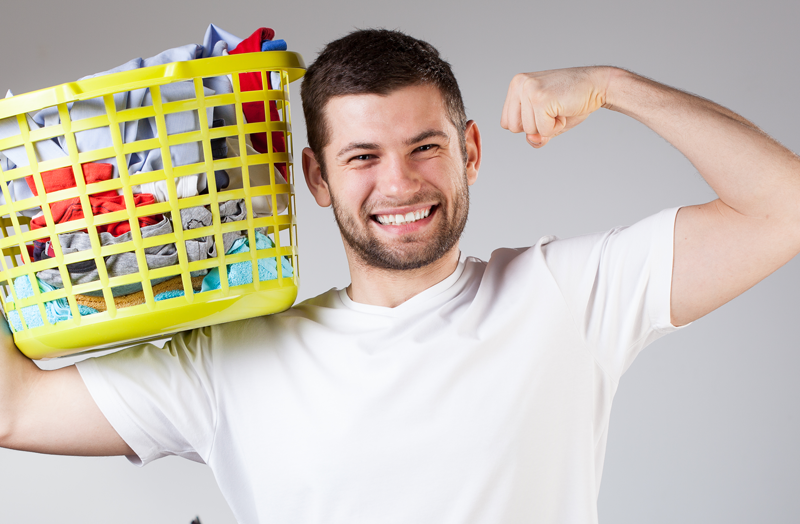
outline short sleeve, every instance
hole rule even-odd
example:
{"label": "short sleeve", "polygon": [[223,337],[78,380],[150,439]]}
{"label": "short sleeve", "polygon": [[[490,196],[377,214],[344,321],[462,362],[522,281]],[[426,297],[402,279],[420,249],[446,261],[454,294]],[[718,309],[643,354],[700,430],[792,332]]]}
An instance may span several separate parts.
{"label": "short sleeve", "polygon": [[141,345],[100,357],[88,359],[76,365],[91,395],[112,426],[136,454],[128,459],[135,464],[143,465],[162,456],[175,455],[199,462],[207,462],[213,442],[217,414],[211,370],[210,327],[177,334],[161,348],[151,344]]}
{"label": "short sleeve", "polygon": [[670,321],[670,305],[675,219],[678,208],[663,211],[631,226],[618,228],[599,234],[552,241],[542,246],[547,265],[561,292],[576,325],[600,366],[617,381],[641,350],[662,335],[677,329]]}

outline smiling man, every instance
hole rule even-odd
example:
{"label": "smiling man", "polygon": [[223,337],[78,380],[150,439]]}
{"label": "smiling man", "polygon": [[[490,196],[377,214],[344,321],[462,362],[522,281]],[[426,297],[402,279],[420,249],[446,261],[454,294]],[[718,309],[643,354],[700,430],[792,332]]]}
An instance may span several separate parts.
{"label": "smiling man", "polygon": [[[347,292],[356,301],[391,307],[398,305],[452,273],[459,260],[458,242],[466,224],[469,206],[468,186],[476,182],[480,160],[480,137],[475,122],[457,123],[461,130],[449,118],[439,88],[423,83],[396,89],[387,94],[368,94],[333,97],[326,105],[323,118],[333,123],[330,141],[320,152],[329,156],[320,163],[311,148],[303,151],[303,165],[309,187],[320,206],[332,205],[343,239],[353,281]],[[311,69],[313,90],[313,81],[320,73]],[[402,271],[403,278],[398,282],[397,271]],[[402,283],[392,287],[389,282]]]}
{"label": "smiling man", "polygon": [[0,363],[0,442],[3,446],[52,453],[125,455],[138,465],[172,454],[209,464],[240,523],[595,523],[611,405],[620,377],[645,345],[727,302],[792,258],[800,249],[800,159],[741,117],[713,103],[612,67],[584,68],[521,74],[512,79],[500,123],[538,148],[603,107],[639,119],[686,155],[720,197],[709,204],[662,211],[630,227],[566,240],[545,237],[526,249],[497,249],[488,262],[460,255],[458,244],[468,216],[469,188],[477,179],[482,146],[477,125],[466,118],[458,87],[449,66],[430,45],[395,31],[369,30],[353,33],[328,45],[309,69],[301,89],[310,143],[302,158],[307,184],[318,204],[333,207],[349,263],[351,283],[346,289],[333,289],[283,313],[178,334],[162,349],[146,344],[54,372],[42,372],[18,353],[7,335]]}

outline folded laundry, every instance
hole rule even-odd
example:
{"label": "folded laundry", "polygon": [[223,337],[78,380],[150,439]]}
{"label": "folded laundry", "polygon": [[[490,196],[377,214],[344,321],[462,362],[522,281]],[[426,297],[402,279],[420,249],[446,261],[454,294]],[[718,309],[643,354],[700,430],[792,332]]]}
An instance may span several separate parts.
{"label": "folded laundry", "polygon": [[[228,285],[232,287],[253,283],[251,261],[244,261],[227,265]],[[257,266],[258,274],[261,281],[277,279],[277,263],[275,257],[258,259]],[[221,288],[219,268],[213,268],[202,281],[201,293]],[[250,251],[248,237],[242,237],[236,241],[226,254],[231,255]],[[273,240],[256,230],[256,250],[274,248]],[[282,257],[282,273],[285,278],[293,275],[293,269],[287,257]]]}
{"label": "folded laundry", "polygon": [[33,248],[29,249],[29,253],[33,261],[38,261],[42,259],[42,254],[46,251],[47,247],[47,242],[37,240],[33,242]]}
{"label": "folded laundry", "polygon": [[[164,161],[160,149],[155,149],[131,155],[129,162],[129,174],[133,177],[130,184],[137,184],[135,175],[164,169]],[[184,111],[165,115],[167,134],[172,135],[200,130],[200,122],[196,111]],[[203,160],[202,144],[198,142],[189,142],[182,144],[170,146],[170,159],[173,166],[181,166],[197,163]],[[160,86],[162,103],[192,99],[196,98],[193,83],[186,81]],[[175,179],[177,198],[184,198],[197,195],[200,175],[192,174]],[[134,192],[152,193],[160,203],[169,200],[168,186],[164,180],[134,186]],[[138,126],[135,141],[154,139],[158,134],[155,118],[148,118],[145,123]],[[142,106],[152,105],[152,96],[149,90],[143,98]],[[207,108],[207,119],[213,122],[213,108]],[[212,89],[204,88],[205,96],[216,94]]]}
{"label": "folded laundry", "polygon": [[[0,166],[4,172],[19,167],[29,166],[28,152],[23,145],[14,147],[0,151]],[[32,144],[33,152],[39,162],[68,156],[66,151],[59,146],[57,140],[40,140]],[[33,197],[31,190],[22,178],[8,182],[9,192],[12,200],[17,201]],[[0,120],[0,139],[21,135],[19,124],[16,118],[11,117]],[[30,130],[35,130],[40,127],[30,115],[25,115],[27,125]],[[32,216],[37,212],[35,208],[28,210],[19,212],[27,216]],[[5,204],[4,194],[0,191],[0,204]],[[7,96],[11,96],[10,91]]]}
{"label": "folded laundry", "polygon": [[[70,166],[40,173],[46,194],[60,190],[75,187],[76,182],[72,167]],[[105,191],[91,194],[89,199],[94,216],[126,209],[124,197],[113,191]],[[84,211],[79,197],[52,202],[50,208],[53,219],[56,224],[84,218]],[[86,184],[112,179],[112,165],[104,163],[86,163],[81,165]],[[129,220],[118,222],[96,226],[99,232],[108,232],[114,236],[118,236],[131,230]],[[139,226],[143,227],[155,224],[163,219],[163,215],[158,214],[138,218]],[[133,199],[136,206],[150,205],[155,203],[153,196],[148,194],[136,194]],[[31,229],[46,227],[45,217],[40,215],[33,218],[30,224]],[[29,176],[26,180],[33,194],[38,195],[33,177]]]}
{"label": "folded laundry", "polygon": [[[204,48],[195,43],[167,50],[149,59],[136,58],[110,70],[80,78],[82,80],[112,73],[126,71],[174,62],[192,60],[201,56]],[[75,133],[75,138],[78,151],[83,152],[112,147],[113,143],[107,127],[99,127]],[[70,120],[75,121],[107,114],[103,98],[96,98],[68,104]],[[51,140],[45,140],[33,143],[39,162],[68,156],[65,136],[61,135]],[[113,95],[116,111],[140,107],[147,104],[148,88],[143,88]],[[42,110],[32,116],[28,115],[28,125],[31,130],[59,124],[60,116],[57,107],[53,106]],[[29,165],[27,154],[23,146],[18,146],[1,152],[15,168]],[[19,135],[20,131],[15,118],[0,119],[0,138]],[[133,120],[122,124],[123,142],[128,143],[136,140],[140,120]],[[104,161],[114,166],[114,177],[118,176],[116,158],[112,156]],[[192,163],[191,158],[182,158],[179,153],[173,165],[184,165],[180,162]],[[171,128],[171,121],[167,120],[167,134],[182,132]],[[168,87],[164,102],[179,99],[172,96]],[[220,55],[227,52],[225,45],[216,50]],[[192,99],[195,95],[190,82],[183,82],[190,85]],[[215,94],[210,88],[205,94]],[[155,124],[149,118],[148,122],[155,128]]]}
{"label": "folded laundry", "polygon": [[[67,166],[59,169],[41,172],[42,184],[46,193],[50,193],[64,189],[76,187],[76,181],[75,174],[71,166]],[[105,163],[96,163],[85,163],[81,165],[82,173],[86,184],[89,184],[112,179],[112,165]],[[33,196],[38,196],[38,191],[33,176],[28,176],[24,179],[30,189]]]}
{"label": "folded laundry", "polygon": [[271,51],[283,51],[287,50],[287,43],[281,39],[276,40],[266,40],[262,41],[261,50],[262,52]]}
{"label": "folded laundry", "polygon": [[[228,158],[228,149],[226,137],[211,139],[210,142],[212,153],[212,158],[215,160]],[[229,178],[226,170],[215,170],[215,182],[217,191],[225,189],[229,183]],[[209,190],[205,173],[201,173],[198,179],[198,186],[199,194],[208,194]],[[224,120],[218,119],[213,122],[212,128],[221,127],[225,125]]]}
{"label": "folded laundry", "polygon": [[[44,302],[47,320],[51,324],[71,319],[72,314],[66,297]],[[21,308],[22,317],[28,329],[44,326],[44,322],[37,304]],[[23,275],[14,279],[14,289],[18,299],[28,298],[35,295],[28,275]],[[24,329],[20,315],[20,310],[13,310],[8,312],[8,320],[14,332],[20,332]],[[98,310],[79,304],[78,309],[81,316],[91,315],[99,312]],[[57,289],[56,287],[37,279],[37,283],[41,292],[45,293]],[[9,297],[8,301],[13,303],[13,297]]]}
{"label": "folded laundry", "polygon": [[[212,225],[213,217],[210,211],[203,206],[199,206],[180,210],[181,221],[183,230],[198,229]],[[216,256],[216,253],[213,236],[210,235],[184,241],[187,254],[187,258],[190,262]],[[202,274],[208,272],[204,270]]]}
{"label": "folded laundry", "polygon": [[[182,278],[177,276],[152,286],[152,290],[156,301],[184,295]],[[107,310],[107,305],[104,297],[79,294],[75,296],[77,304],[94,309],[100,312]],[[143,290],[134,293],[114,298],[115,308],[121,308],[128,307],[145,303],[145,298]],[[191,282],[193,290],[199,291],[201,287],[203,276],[192,277]],[[179,290],[180,294],[176,294]]]}
{"label": "folded laundry", "polygon": [[[112,255],[104,257],[106,269],[109,277],[124,275],[138,272],[139,268],[133,245],[131,231],[115,237],[111,233],[103,232],[99,234],[101,246],[130,242],[131,251]],[[177,250],[173,242],[143,249],[148,268],[153,269],[177,264],[178,260]],[[59,243],[63,254],[91,250],[91,245],[89,234],[81,232],[58,234]],[[141,234],[143,238],[159,236],[172,233],[172,225],[170,220],[166,217],[159,223],[141,228]],[[70,272],[70,279],[74,285],[96,281],[100,278],[95,267],[90,270],[83,272]],[[38,274],[40,279],[58,288],[64,287],[58,268],[41,270]],[[114,296],[126,295],[141,290],[141,284],[136,283],[113,287],[112,292]],[[101,295],[100,291],[89,293],[95,295]],[[159,282],[167,279],[162,277]]]}
{"label": "folded laundry", "polygon": [[[50,241],[44,242],[34,241],[34,261],[42,260],[50,258],[55,258],[55,253]],[[94,259],[89,260],[67,264],[67,271],[70,273],[83,273],[97,269]],[[37,245],[44,246],[38,253],[38,259],[36,249]],[[82,233],[85,234],[88,236],[88,233]]]}
{"label": "folded laundry", "polygon": [[[81,80],[108,74],[204,57],[224,56],[228,54],[228,49],[236,46],[242,40],[212,25],[206,31],[204,45],[191,44],[169,49],[147,59],[136,58],[109,70],[84,77]],[[84,152],[114,147],[108,127],[102,126],[74,133],[78,152]],[[161,169],[163,164],[160,149],[126,155],[126,159],[130,174]],[[33,150],[39,162],[68,157],[65,135],[61,135],[49,140],[33,142]],[[124,144],[149,138],[156,133],[155,118],[143,120],[131,120],[120,124]],[[103,98],[96,98],[68,104],[70,120],[75,121],[107,114]],[[149,88],[140,89],[114,94],[114,104],[117,111],[152,105]],[[170,147],[170,154],[173,166],[186,165],[202,161],[202,149],[199,143],[188,143]],[[169,135],[200,129],[196,112],[183,112],[166,116],[166,130]],[[0,151],[0,168],[4,171],[29,165],[28,153],[23,145]],[[162,103],[195,98],[193,83],[189,81],[161,86]],[[54,105],[26,118],[29,131],[60,124],[60,113]],[[225,75],[204,79],[204,96],[233,92],[230,79]],[[221,118],[229,125],[237,123],[233,105],[208,108],[208,119]],[[22,135],[16,118],[0,119],[0,139]],[[15,202],[32,196],[28,186],[19,180],[9,182],[9,194]],[[101,160],[112,165],[114,177],[119,177],[116,156]],[[197,181],[197,176],[186,179],[185,184]],[[5,204],[4,194],[0,192],[0,205]],[[31,217],[34,213],[28,211],[22,213]],[[14,96],[9,91],[7,97]]]}
{"label": "folded laundry", "polygon": [[[191,44],[169,49],[149,58],[136,58],[109,70],[87,76],[82,79],[175,62],[223,56],[238,49],[237,53],[267,50],[287,49],[283,40],[271,40],[274,33],[271,29],[258,29],[246,42],[211,23],[206,30],[203,45]],[[74,138],[79,153],[104,149],[112,150],[113,143],[110,131],[107,125],[76,132]],[[162,170],[164,166],[161,148],[127,154],[125,160],[129,175]],[[158,137],[155,118],[127,120],[119,124],[124,144]],[[66,136],[60,135],[48,140],[33,142],[33,152],[39,162],[68,157]],[[170,135],[200,130],[199,118],[196,111],[185,111],[165,115],[166,131]],[[116,112],[152,105],[152,95],[147,87],[118,93],[113,96]],[[203,162],[202,145],[199,141],[170,146],[170,159],[173,166],[181,166]],[[75,121],[106,115],[105,102],[101,97],[67,104],[71,121]],[[62,114],[55,105],[26,116],[27,132],[60,124]],[[160,89],[161,103],[166,103],[195,98],[195,88],[191,80],[164,85]],[[24,146],[17,146],[0,151],[0,170],[5,171],[29,165],[29,153]],[[196,195],[207,186],[204,174],[180,177],[175,180],[177,197],[184,198]],[[204,96],[233,93],[230,76],[222,75],[203,79]],[[208,106],[206,116],[209,121],[220,120],[227,126],[237,124],[234,104]],[[169,192],[165,180],[134,185],[134,192],[152,194],[160,203],[169,200]],[[16,201],[33,197],[29,186],[17,179],[7,182],[8,193],[0,192],[0,205],[5,204],[5,195]],[[0,119],[0,139],[23,135],[16,117]],[[265,122],[264,104],[260,102],[244,104],[245,118],[251,122]],[[259,73],[241,74],[243,91],[261,89],[261,77]],[[283,132],[273,132],[273,151],[286,152],[285,138]],[[266,133],[255,134],[255,149],[263,154],[267,151]],[[116,155],[99,161],[112,165],[112,177],[119,177]],[[280,75],[272,70],[267,77],[270,89],[280,85]],[[280,120],[275,101],[270,103],[270,119]],[[37,210],[33,208],[20,213],[27,216],[36,216]],[[286,165],[278,164],[277,168],[286,178]],[[218,179],[218,187],[224,187],[224,181]]]}
{"label": "folded laundry", "polygon": [[[213,215],[206,207],[199,206],[180,210],[183,230],[188,230],[211,226],[213,222]],[[216,247],[213,236],[207,236],[185,241],[188,261],[200,260],[217,256]],[[226,223],[246,220],[246,207],[243,199],[223,201],[219,206],[219,210],[221,223]],[[245,234],[241,231],[223,233],[223,246],[226,252],[233,243]],[[193,271],[192,275],[205,274],[205,270],[201,273]]]}
{"label": "folded laundry", "polygon": [[220,56],[229,50],[238,46],[242,39],[220,28],[213,24],[209,24],[204,37],[202,57],[204,58],[212,56]]}
{"label": "folded laundry", "polygon": [[[184,289],[177,289],[175,290],[169,290],[158,294],[154,296],[154,301],[158,302],[159,301],[166,300],[172,298],[180,297],[185,295]],[[198,289],[194,290],[198,292]]]}
{"label": "folded laundry", "polygon": [[[221,223],[228,223],[232,222],[245,221],[247,217],[247,208],[243,199],[237,199],[223,202],[219,204],[219,210]],[[242,230],[223,233],[223,246],[226,253],[227,253],[235,241],[245,235],[244,230],[247,224],[242,224]]]}
{"label": "folded laundry", "polygon": [[[250,186],[270,185],[269,164],[256,164],[248,166]],[[242,151],[238,137],[227,137],[228,158],[244,155],[248,156],[260,154],[252,146],[250,137],[246,135],[244,152]],[[254,213],[256,217],[272,215],[272,196],[257,196],[251,198]],[[238,189],[243,187],[243,181],[242,168],[231,168],[226,171],[229,178],[228,189]],[[282,213],[288,204],[289,194],[281,193],[276,196],[278,207],[277,214]],[[275,176],[276,184],[285,184],[286,180],[280,171],[276,171]]]}
{"label": "folded laundry", "polygon": [[[264,41],[271,41],[274,36],[274,30],[267,28],[260,28],[228,53],[233,54],[248,53],[261,51]],[[265,122],[266,118],[264,102],[250,102],[242,105],[244,116],[248,123]],[[243,73],[239,75],[240,88],[242,92],[262,90],[263,86],[260,73]],[[261,153],[269,153],[268,141],[265,133],[256,133],[251,136],[253,147]],[[282,132],[272,132],[272,143],[274,152],[286,152],[285,138]],[[280,116],[275,101],[269,101],[270,121],[280,121]],[[282,175],[286,178],[285,165],[277,165]],[[267,75],[267,81],[269,90],[273,88],[271,75]]]}
{"label": "folded laundry", "polygon": [[[104,257],[106,269],[109,277],[135,273],[140,271],[132,243],[130,251]],[[178,252],[173,242],[143,249],[149,270],[150,269],[178,264]],[[188,262],[216,256],[216,248],[212,235],[185,241]],[[67,268],[73,285],[97,281],[99,277],[94,259],[69,264]],[[84,232],[74,232],[57,235],[63,255],[80,251],[87,251],[91,249],[90,236]],[[196,207],[181,210],[182,227],[186,230],[212,225],[212,214],[205,207]],[[246,220],[246,207],[243,199],[222,202],[219,207],[221,223],[241,221]],[[173,232],[171,221],[166,217],[156,224],[143,227],[140,230],[143,238],[169,234]],[[58,268],[41,270],[38,275],[41,280],[58,288],[64,287]],[[109,233],[103,232],[98,235],[102,246],[131,242],[132,236],[130,232],[115,237]],[[54,251],[49,242],[34,243],[34,252],[39,252],[39,260],[54,257]],[[140,283],[112,287],[113,296],[127,295],[141,290]],[[241,230],[223,233],[223,244],[226,251],[244,234]],[[191,273],[192,277],[205,275],[208,270],[198,270]],[[92,296],[103,295],[100,290],[88,294]],[[166,279],[153,280],[155,284]]]}

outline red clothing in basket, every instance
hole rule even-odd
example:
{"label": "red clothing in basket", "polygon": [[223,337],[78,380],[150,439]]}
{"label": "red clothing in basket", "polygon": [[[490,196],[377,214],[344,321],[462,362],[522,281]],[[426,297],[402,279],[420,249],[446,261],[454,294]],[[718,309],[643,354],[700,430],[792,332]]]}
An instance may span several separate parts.
{"label": "red clothing in basket", "polygon": [[[244,40],[228,54],[235,54],[257,52],[261,52],[262,42],[266,40],[271,40],[274,36],[274,30],[267,28],[259,28],[251,36]],[[248,123],[266,122],[265,107],[263,102],[249,102],[243,104],[242,108],[246,119]],[[263,86],[260,72],[239,74],[241,92],[262,90]],[[253,148],[260,153],[268,153],[268,147],[266,133],[255,133],[250,135]],[[273,152],[286,152],[285,135],[281,132],[272,132]],[[280,117],[275,102],[270,100],[269,104],[271,121],[279,121]],[[282,176],[286,179],[285,164],[275,164]],[[266,76],[269,89],[272,89],[269,72]]]}
{"label": "red clothing in basket", "polygon": [[[46,193],[50,193],[77,186],[72,166],[41,172],[42,180]],[[93,194],[89,196],[93,216],[126,209],[124,197],[111,190]],[[50,208],[55,223],[61,223],[84,218],[84,213],[79,198],[75,197],[51,203]],[[111,179],[113,174],[113,165],[104,163],[87,163],[82,165],[83,175],[87,184]],[[115,236],[119,236],[130,231],[130,221],[124,221],[96,226],[99,232],[107,232]],[[135,206],[154,204],[156,200],[150,193],[133,194]],[[159,214],[139,218],[140,227],[156,224],[163,220],[163,216]],[[39,216],[31,219],[31,229],[38,229],[46,226],[45,216]],[[29,176],[26,181],[34,195],[38,195],[33,177]]]}

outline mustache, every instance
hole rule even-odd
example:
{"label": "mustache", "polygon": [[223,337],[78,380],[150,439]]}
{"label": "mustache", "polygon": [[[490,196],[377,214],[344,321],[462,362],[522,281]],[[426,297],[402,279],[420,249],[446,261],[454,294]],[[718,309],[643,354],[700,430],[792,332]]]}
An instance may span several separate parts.
{"label": "mustache", "polygon": [[444,201],[443,195],[437,191],[427,191],[429,192],[415,194],[412,198],[405,200],[399,200],[387,199],[365,202],[361,209],[361,213],[363,217],[367,218],[373,215],[372,210],[377,209],[382,209],[417,205],[422,203],[433,202],[437,205],[441,206]]}

